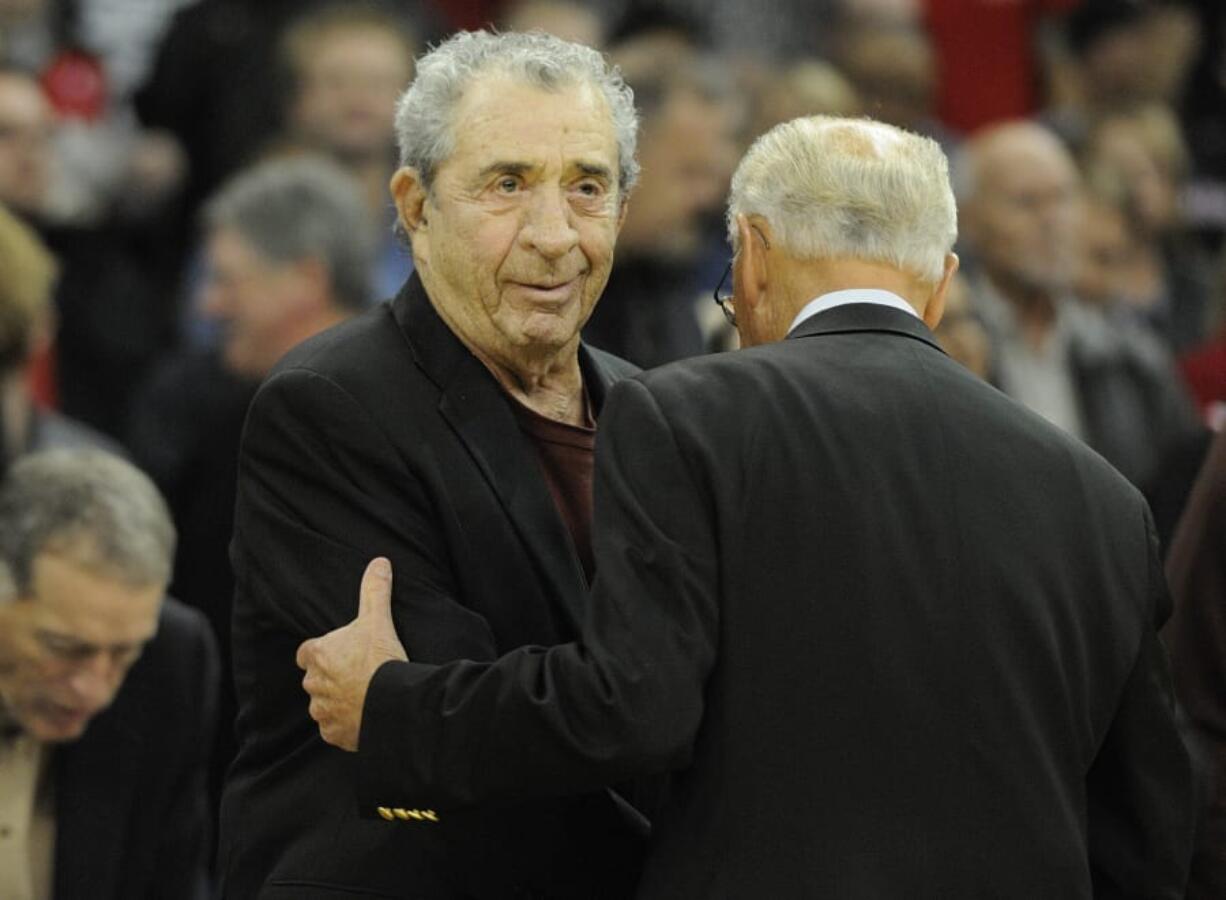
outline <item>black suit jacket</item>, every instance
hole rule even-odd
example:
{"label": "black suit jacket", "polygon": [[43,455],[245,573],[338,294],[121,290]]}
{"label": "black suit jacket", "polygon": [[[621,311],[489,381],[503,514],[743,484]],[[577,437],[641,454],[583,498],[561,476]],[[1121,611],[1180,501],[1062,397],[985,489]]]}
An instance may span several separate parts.
{"label": "black suit jacket", "polygon": [[[433,821],[420,816],[384,819],[371,807],[359,816],[356,757],[323,744],[310,717],[294,657],[299,642],[345,624],[355,616],[358,583],[371,556],[386,555],[395,567],[393,614],[409,655],[421,660],[491,659],[519,645],[561,642],[576,637],[586,596],[584,576],[569,534],[558,515],[534,451],[493,377],[442,322],[415,277],[397,299],[311,340],[284,359],[253,400],[242,443],[232,560],[237,581],[233,641],[240,749],[222,800],[221,869],[224,896],[294,898],[375,896],[424,898],[625,897],[637,879],[644,841],[613,797],[603,790],[565,800],[490,807]],[[580,361],[591,402],[599,410],[609,384],[634,368],[600,351],[580,348]]]}
{"label": "black suit jacket", "polygon": [[1147,509],[1140,495],[1096,454],[973,377],[943,354],[918,318],[890,308],[856,303],[815,315],[779,344],[674,364],[619,384],[610,397],[598,442],[595,486],[597,578],[581,645],[519,651],[494,664],[385,663],[370,686],[358,755],[372,762],[368,800],[448,811],[476,802],[568,789],[663,769],[676,770],[670,804],[658,820],[639,896],[672,900],[736,898],[1178,898],[1186,876],[1192,819],[1188,762],[1174,725],[1167,667],[1154,630],[1170,607]]}
{"label": "black suit jacket", "polygon": [[219,668],[215,641],[202,615],[167,598],[161,613],[158,633],[129,672],[112,706],[93,720],[80,740],[56,748],[52,757],[56,833],[54,859],[54,900],[200,900],[207,895],[206,875],[211,819],[206,802],[207,763],[215,726]]}

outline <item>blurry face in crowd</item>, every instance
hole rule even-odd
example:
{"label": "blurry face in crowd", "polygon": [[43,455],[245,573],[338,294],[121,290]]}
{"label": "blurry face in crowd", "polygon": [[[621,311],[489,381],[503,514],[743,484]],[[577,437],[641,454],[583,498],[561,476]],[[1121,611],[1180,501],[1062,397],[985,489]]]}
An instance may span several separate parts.
{"label": "blurry face in crowd", "polygon": [[699,249],[703,216],[721,209],[737,158],[734,112],[728,105],[703,98],[694,92],[684,90],[675,92],[653,118],[644,124],[638,152],[642,171],[627,218],[622,245],[638,252],[667,259],[685,260]]}
{"label": "blurry face in crowd", "polygon": [[314,42],[307,57],[300,61],[298,91],[291,111],[292,127],[303,138],[346,161],[360,161],[373,157],[387,157],[394,149],[394,115],[397,99],[411,77],[412,62],[402,42],[394,35],[372,26],[333,30],[325,39]]}
{"label": "blurry face in crowd", "polygon": [[50,178],[50,162],[52,155],[53,114],[36,81],[24,76],[0,74],[0,202],[13,210],[25,213],[36,213],[43,208]]}
{"label": "blurry face in crowd", "polygon": [[1128,210],[1139,230],[1150,236],[1157,235],[1173,226],[1178,218],[1178,186],[1150,152],[1136,125],[1125,119],[1117,119],[1105,123],[1095,137],[1090,165],[1111,170],[1126,188]]}
{"label": "blurry face in crowd", "polygon": [[276,262],[263,256],[236,230],[221,227],[210,236],[207,247],[208,276],[205,288],[203,311],[209,317],[220,322],[224,330],[223,354],[227,369],[250,378],[263,378],[289,346],[285,336],[295,315],[303,285],[301,264]]}
{"label": "blurry face in crowd", "polygon": [[1135,251],[1134,241],[1124,214],[1114,205],[1088,198],[1084,204],[1079,244],[1079,261],[1076,279],[1076,289],[1078,298],[1097,305],[1108,306],[1125,298],[1130,272],[1130,261]]}
{"label": "blurry face in crowd", "polygon": [[1151,64],[1147,64],[1153,53],[1151,46],[1152,32],[1144,20],[1109,30],[1100,36],[1087,48],[1083,63],[1087,91],[1100,103],[1111,106],[1125,105],[1154,95],[1156,91]]}
{"label": "blurry face in crowd", "polygon": [[49,742],[71,741],[81,736],[92,718],[111,704],[128,671],[156,631],[164,586],[134,587],[108,575],[83,567],[69,556],[45,551],[34,560],[32,594],[0,607],[0,646],[5,664],[0,676],[0,694],[7,714],[36,739]]}
{"label": "blurry face in crowd", "polygon": [[431,300],[449,326],[477,354],[512,369],[574,352],[581,329],[605,286],[610,270],[622,207],[618,184],[618,152],[614,130],[603,95],[590,85],[574,85],[548,91],[491,73],[472,82],[457,106],[453,119],[454,152],[439,166],[430,192],[424,191],[411,169],[403,169],[393,178],[392,187],[402,219],[412,238],[415,262]]}
{"label": "blurry face in crowd", "polygon": [[1079,222],[1079,183],[1076,169],[1067,152],[1050,135],[1028,129],[1011,129],[989,138],[977,151],[977,192],[964,211],[965,234],[972,241],[987,272],[1002,288],[1055,293],[1069,289],[1075,271]]}

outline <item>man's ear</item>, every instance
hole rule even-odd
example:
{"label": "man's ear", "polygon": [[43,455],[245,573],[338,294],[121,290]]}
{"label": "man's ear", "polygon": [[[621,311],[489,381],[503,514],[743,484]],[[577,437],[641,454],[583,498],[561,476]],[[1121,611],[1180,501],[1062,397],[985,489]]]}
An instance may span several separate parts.
{"label": "man's ear", "polygon": [[931,293],[924,308],[922,319],[931,330],[935,330],[944,314],[947,296],[950,285],[959,268],[959,257],[953,253],[948,253],[945,259],[943,276]]}
{"label": "man's ear", "polygon": [[744,214],[737,214],[738,254],[739,258],[738,265],[734,266],[734,294],[736,302],[755,308],[759,305],[764,295],[767,284],[766,239],[754,233],[755,228]]}
{"label": "man's ear", "polygon": [[331,276],[327,265],[321,258],[310,256],[296,261],[290,265],[289,270],[296,283],[294,293],[300,303],[306,306],[322,308],[328,304],[331,288]]}
{"label": "man's ear", "polygon": [[628,194],[624,194],[622,198],[618,201],[619,206],[616,223],[616,231],[619,235],[626,219],[630,202],[630,198]]}
{"label": "man's ear", "polygon": [[427,191],[416,169],[411,167],[402,167],[393,174],[390,183],[390,189],[398,214],[400,224],[410,236],[428,223],[425,213],[425,205],[427,197]]}

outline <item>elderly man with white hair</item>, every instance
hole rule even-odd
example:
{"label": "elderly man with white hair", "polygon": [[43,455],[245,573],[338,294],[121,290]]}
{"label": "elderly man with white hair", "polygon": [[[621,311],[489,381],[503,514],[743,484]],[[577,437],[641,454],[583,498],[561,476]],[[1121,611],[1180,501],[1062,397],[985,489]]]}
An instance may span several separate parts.
{"label": "elderly man with white hair", "polygon": [[440,666],[403,658],[389,617],[387,563],[371,563],[355,622],[300,649],[312,711],[326,740],[345,743],[356,681],[361,720],[356,763],[377,772],[377,794],[398,805],[427,806],[443,817],[467,805],[569,791],[656,771],[675,774],[637,893],[642,898],[1002,898],[1179,897],[1187,871],[1192,824],[1189,764],[1175,727],[1168,674],[1155,629],[1169,609],[1149,513],[1138,491],[1083,445],[981,382],[943,354],[932,335],[954,270],[955,211],[944,157],[935,142],[871,121],[807,118],[780,125],[755,142],[734,178],[730,206],[733,300],[724,302],[748,349],[674,364],[618,383],[606,404],[596,465],[596,580],[580,643]]}
{"label": "elderly man with white hair", "polygon": [[[297,645],[353,618],[357,585],[372,552],[391,558],[398,574],[395,604],[409,653],[421,660],[493,659],[521,645],[562,643],[577,637],[591,575],[590,514],[595,431],[610,384],[635,370],[628,363],[581,344],[579,334],[608,279],[615,241],[635,174],[636,117],[630,91],[596,51],[543,35],[460,33],[424,56],[396,114],[402,161],[390,188],[417,270],[397,297],[298,346],[276,366],[253,399],[242,439],[231,555],[236,583],[232,630],[239,750],[223,795],[220,852],[223,897],[237,898],[407,897],[444,900],[556,897],[619,900],[632,892],[643,858],[646,821],[610,791],[447,812],[401,804],[381,795],[359,807],[354,792],[397,759],[380,760],[372,743],[367,767],[320,741],[301,692]],[[295,282],[313,275],[311,266],[284,276]]]}

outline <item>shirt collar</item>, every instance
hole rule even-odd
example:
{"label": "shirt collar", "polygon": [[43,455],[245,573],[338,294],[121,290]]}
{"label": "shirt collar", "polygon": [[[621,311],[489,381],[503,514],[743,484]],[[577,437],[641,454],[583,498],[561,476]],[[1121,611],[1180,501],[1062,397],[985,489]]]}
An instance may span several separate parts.
{"label": "shirt collar", "polygon": [[867,303],[887,306],[902,310],[909,313],[917,318],[921,318],[911,305],[894,293],[878,289],[847,289],[824,294],[812,300],[801,309],[789,327],[789,333],[795,330],[797,326],[807,319],[817,314],[839,306],[856,303]]}

